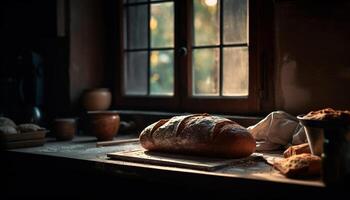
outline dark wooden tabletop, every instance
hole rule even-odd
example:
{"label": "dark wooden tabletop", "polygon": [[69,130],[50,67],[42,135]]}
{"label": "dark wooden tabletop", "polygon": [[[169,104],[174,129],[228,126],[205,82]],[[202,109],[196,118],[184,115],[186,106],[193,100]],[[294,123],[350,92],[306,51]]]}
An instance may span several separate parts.
{"label": "dark wooden tabletop", "polygon": [[[127,181],[131,188],[136,183],[140,184],[145,182],[151,185],[159,185],[156,187],[165,187],[169,185],[174,188],[180,188],[186,190],[197,190],[201,192],[205,191],[210,193],[237,192],[243,196],[248,193],[251,196],[264,194],[279,197],[288,194],[291,196],[302,193],[321,193],[326,189],[320,178],[301,180],[287,178],[282,175],[263,160],[257,160],[247,163],[242,162],[237,164],[233,164],[214,171],[207,171],[178,167],[165,166],[152,164],[133,162],[129,162],[118,160],[112,160],[107,157],[107,153],[126,151],[141,148],[138,142],[124,143],[113,146],[96,147],[96,139],[92,137],[82,136],[77,136],[71,141],[60,142],[49,138],[44,146],[10,150],[6,150],[6,158],[11,172],[18,175],[20,170],[24,176],[28,176],[31,172],[36,171],[43,172],[59,179],[63,176],[76,176],[76,174],[84,174],[76,178],[81,180],[75,184],[87,184],[82,181],[90,175],[99,178],[105,176],[104,180],[112,181],[117,185],[118,180]],[[272,159],[281,157],[281,154],[273,154],[262,154],[264,158]],[[121,140],[129,138],[133,136],[117,136],[114,140]],[[8,177],[8,181],[15,185],[17,185],[11,177]],[[36,179],[36,175],[30,175],[29,179]],[[108,187],[102,190],[114,190]],[[50,190],[49,186],[46,190]]]}

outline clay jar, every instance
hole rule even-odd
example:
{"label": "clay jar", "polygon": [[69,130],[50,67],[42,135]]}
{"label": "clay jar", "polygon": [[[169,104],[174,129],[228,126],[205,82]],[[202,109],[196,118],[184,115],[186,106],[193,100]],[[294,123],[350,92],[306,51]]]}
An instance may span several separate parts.
{"label": "clay jar", "polygon": [[113,140],[114,137],[118,132],[120,124],[120,119],[119,114],[115,111],[91,111],[87,112],[87,118],[88,122],[87,126],[88,130],[89,131],[100,141],[104,141]]}
{"label": "clay jar", "polygon": [[71,140],[75,136],[77,128],[76,123],[76,119],[74,118],[55,118],[53,124],[53,131],[55,136],[57,140]]}
{"label": "clay jar", "polygon": [[111,96],[111,92],[106,88],[95,88],[97,89],[92,89],[86,90],[83,94],[82,100],[82,104],[85,110],[89,111],[106,110],[110,107],[112,98]]}

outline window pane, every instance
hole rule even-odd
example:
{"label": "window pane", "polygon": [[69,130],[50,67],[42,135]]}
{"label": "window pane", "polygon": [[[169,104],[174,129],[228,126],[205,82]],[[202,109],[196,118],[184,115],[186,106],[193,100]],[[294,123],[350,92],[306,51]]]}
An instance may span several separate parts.
{"label": "window pane", "polygon": [[126,43],[125,47],[128,49],[134,49],[147,48],[147,35],[148,27],[147,6],[145,5],[140,5],[138,6],[131,6],[127,7],[126,17],[124,18],[128,20],[124,23],[126,27],[126,33],[124,34]]}
{"label": "window pane", "polygon": [[247,22],[248,4],[248,0],[223,0],[223,20],[224,26],[223,39],[225,44],[244,43],[248,43],[247,41],[247,37],[248,29]]}
{"label": "window pane", "polygon": [[166,2],[168,3],[151,4],[151,16],[149,24],[151,32],[151,47],[155,48],[164,47],[173,47],[174,45],[174,11],[173,2]]}
{"label": "window pane", "polygon": [[165,51],[152,51],[150,57],[151,68],[150,81],[150,94],[153,95],[173,95],[174,81],[174,51],[172,50],[167,50]]}
{"label": "window pane", "polygon": [[194,0],[194,46],[203,45],[215,45],[219,44],[220,19],[219,0]]}
{"label": "window pane", "polygon": [[140,52],[129,52],[125,54],[124,76],[125,78],[124,82],[125,84],[125,94],[130,95],[147,95],[147,84],[148,58],[147,60],[148,53],[144,51]]}
{"label": "window pane", "polygon": [[212,48],[210,49],[197,49],[193,50],[193,72],[192,70],[193,76],[193,95],[219,95],[219,59],[220,61],[219,54],[219,48]]}
{"label": "window pane", "polygon": [[248,47],[235,47],[231,48],[224,48],[223,59],[223,96],[248,96],[248,81],[249,77],[248,72],[249,74],[248,65]]}

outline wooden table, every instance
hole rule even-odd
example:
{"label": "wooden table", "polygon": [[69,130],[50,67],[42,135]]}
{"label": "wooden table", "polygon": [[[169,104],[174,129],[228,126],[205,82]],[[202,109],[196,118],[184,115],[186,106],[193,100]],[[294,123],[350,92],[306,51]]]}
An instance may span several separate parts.
{"label": "wooden table", "polygon": [[[302,193],[309,194],[321,195],[327,192],[324,185],[320,179],[308,180],[300,180],[285,178],[264,161],[254,163],[229,166],[212,172],[207,171],[140,163],[111,160],[105,155],[112,152],[130,150],[140,147],[138,143],[123,143],[116,146],[96,147],[96,140],[92,137],[75,137],[73,141],[59,142],[49,138],[44,146],[5,151],[2,157],[7,165],[7,171],[3,171],[7,178],[7,190],[10,195],[16,194],[16,188],[25,186],[23,195],[36,195],[40,194],[47,195],[57,194],[96,195],[125,192],[129,195],[137,195],[133,191],[159,193],[159,192],[170,193],[175,196],[187,192],[207,197],[211,195],[235,195],[235,197],[259,197],[263,196],[281,198],[298,196]],[[119,136],[115,139],[124,139],[130,136]],[[27,189],[35,181],[36,187]]]}

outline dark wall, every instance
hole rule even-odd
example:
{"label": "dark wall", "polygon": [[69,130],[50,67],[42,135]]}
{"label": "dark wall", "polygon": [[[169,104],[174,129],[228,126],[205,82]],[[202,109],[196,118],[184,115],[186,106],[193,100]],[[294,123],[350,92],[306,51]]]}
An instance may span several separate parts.
{"label": "dark wall", "polygon": [[[114,56],[108,48],[119,44],[111,44],[107,36],[115,24],[107,24],[110,18],[117,16],[108,6],[110,1],[88,0],[77,0],[71,1],[59,0],[55,1],[39,0],[5,0],[0,2],[0,25],[1,57],[0,78],[15,72],[13,68],[18,49],[33,49],[43,56],[46,69],[46,80],[45,109],[52,117],[60,115],[76,114],[80,107],[80,98],[85,89],[97,87],[110,87],[114,77],[113,70],[116,66],[109,62]],[[350,94],[347,90],[347,86],[350,81],[350,60],[348,55],[350,44],[348,37],[350,33],[350,16],[348,12],[350,5],[349,1],[335,1],[331,3],[325,3],[321,1],[281,0],[274,2],[275,30],[274,99],[275,105],[271,106],[269,111],[278,109],[297,114],[328,106],[343,109],[350,109]],[[67,35],[58,34],[61,30],[56,27],[67,21]],[[7,98],[1,98],[2,110],[12,108],[4,105],[14,100]],[[58,6],[66,1],[66,10],[65,15],[57,12]],[[8,87],[0,95],[7,94]],[[67,18],[62,21],[62,16]]]}
{"label": "dark wall", "polygon": [[[43,87],[44,91],[40,98],[42,112],[48,121],[55,117],[60,116],[77,115],[80,107],[79,100],[84,90],[92,88],[105,86],[105,37],[105,20],[105,1],[89,0],[76,0],[72,1],[66,0],[5,0],[0,2],[0,78],[0,115],[8,116],[18,121],[29,121],[25,119],[21,119],[27,108],[32,106],[32,101],[21,99],[18,91],[18,87],[21,76],[19,67],[17,67],[19,54],[27,54],[25,68],[30,68],[32,64],[31,52],[35,52],[41,57],[45,71]],[[30,99],[35,98],[32,93]],[[24,73],[29,76],[29,73]]]}
{"label": "dark wall", "polygon": [[70,2],[70,66],[69,70],[70,88],[70,100],[75,110],[79,109],[81,107],[80,103],[80,99],[84,91],[84,90],[99,87],[105,87],[107,84],[105,80],[107,75],[106,73],[106,28],[105,26],[106,22],[105,1],[91,0],[75,0]]}
{"label": "dark wall", "polygon": [[350,1],[334,1],[330,2],[320,1],[278,1],[275,6],[276,27],[275,25],[276,39],[275,94],[276,108],[286,110],[293,113],[298,114],[326,107],[333,107],[339,109],[350,109],[350,95],[349,91],[350,75],[350,59],[349,55],[350,49]]}
{"label": "dark wall", "polygon": [[22,40],[22,39],[50,37],[56,37],[56,1],[38,0],[4,0],[0,2],[1,28],[1,35],[4,37],[10,37],[14,39]]}
{"label": "dark wall", "polygon": [[[51,117],[67,113],[69,109],[68,88],[68,54],[69,50],[67,37],[61,34],[62,37],[58,37],[57,32],[64,24],[58,25],[57,2],[64,2],[64,0],[5,0],[0,2],[0,83],[0,115],[8,116],[12,118],[17,122],[28,122],[32,115],[31,110],[33,106],[39,107],[42,115],[42,122],[46,123]],[[23,80],[24,90],[24,95],[20,95],[19,86]],[[33,80],[37,80],[35,84],[32,85]]]}

